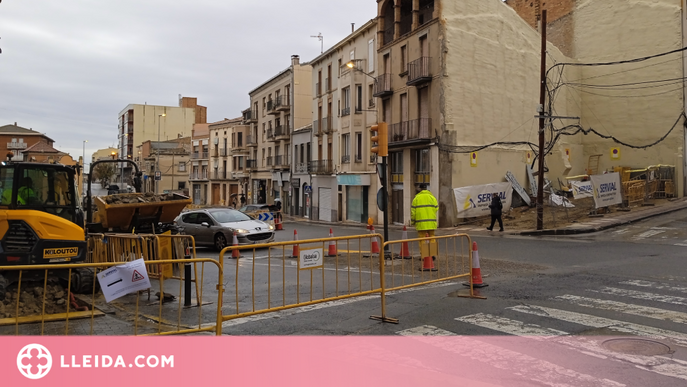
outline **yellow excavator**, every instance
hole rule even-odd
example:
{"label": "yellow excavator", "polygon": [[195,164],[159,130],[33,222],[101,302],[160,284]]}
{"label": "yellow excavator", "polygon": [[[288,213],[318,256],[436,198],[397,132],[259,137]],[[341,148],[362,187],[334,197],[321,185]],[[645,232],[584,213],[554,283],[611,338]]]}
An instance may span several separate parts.
{"label": "yellow excavator", "polygon": [[[69,270],[60,270],[60,263],[76,263],[85,261],[87,256],[84,226],[84,214],[80,204],[75,182],[79,167],[43,163],[0,161],[0,266],[54,264],[56,269],[50,273],[64,280],[69,278]],[[84,293],[92,290],[94,279],[93,271],[86,269],[72,270],[72,291]],[[18,271],[0,271],[0,300],[4,299],[7,287],[18,279]],[[27,271],[22,274],[22,279],[30,280],[31,272],[42,277],[44,271]]]}

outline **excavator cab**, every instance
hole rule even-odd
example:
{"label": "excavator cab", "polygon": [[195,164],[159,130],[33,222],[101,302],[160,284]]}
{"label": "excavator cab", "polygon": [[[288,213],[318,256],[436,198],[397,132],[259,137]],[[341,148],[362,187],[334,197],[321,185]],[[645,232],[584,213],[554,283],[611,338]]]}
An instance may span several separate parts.
{"label": "excavator cab", "polygon": [[[0,266],[50,264],[55,264],[55,276],[64,277],[67,270],[59,270],[59,263],[77,263],[85,261],[87,256],[87,248],[84,229],[84,214],[80,204],[76,190],[77,170],[73,167],[56,164],[25,162],[0,162]],[[87,270],[74,270],[75,281],[73,291],[91,291],[93,283],[93,273]],[[4,297],[4,289],[16,279],[17,271],[0,271],[0,297]]]}

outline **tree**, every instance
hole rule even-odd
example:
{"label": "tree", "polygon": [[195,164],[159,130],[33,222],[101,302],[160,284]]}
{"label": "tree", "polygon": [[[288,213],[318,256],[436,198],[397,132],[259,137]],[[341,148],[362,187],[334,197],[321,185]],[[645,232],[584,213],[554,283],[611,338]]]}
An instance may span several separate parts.
{"label": "tree", "polygon": [[96,166],[93,172],[94,176],[93,177],[95,181],[100,181],[103,187],[107,185],[116,172],[114,163],[104,163]]}

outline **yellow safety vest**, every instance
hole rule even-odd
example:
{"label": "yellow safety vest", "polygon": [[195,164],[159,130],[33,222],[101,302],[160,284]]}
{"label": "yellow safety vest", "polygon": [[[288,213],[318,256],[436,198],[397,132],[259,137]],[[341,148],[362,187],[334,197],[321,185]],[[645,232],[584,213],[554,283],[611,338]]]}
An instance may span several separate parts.
{"label": "yellow safety vest", "polygon": [[438,203],[435,197],[428,190],[423,190],[416,195],[411,206],[411,221],[415,226],[416,230],[434,230],[438,228],[437,221]]}

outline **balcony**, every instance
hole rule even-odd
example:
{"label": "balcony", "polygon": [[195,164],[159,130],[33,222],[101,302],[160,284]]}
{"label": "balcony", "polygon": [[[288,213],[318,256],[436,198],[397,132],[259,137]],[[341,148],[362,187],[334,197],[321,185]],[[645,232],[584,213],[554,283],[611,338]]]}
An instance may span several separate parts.
{"label": "balcony", "polygon": [[227,176],[225,172],[221,171],[214,171],[210,173],[210,180],[226,180],[227,178]]}
{"label": "balcony", "polygon": [[424,118],[393,124],[389,128],[389,145],[400,144],[405,143],[426,142],[431,140],[431,118]]}
{"label": "balcony", "polygon": [[228,155],[228,151],[227,148],[220,148],[219,151],[219,156],[221,157],[225,157]]}
{"label": "balcony", "polygon": [[371,155],[370,154],[370,158],[369,163],[372,164],[376,164],[378,162],[378,158],[376,157],[379,157],[375,154]]}
{"label": "balcony", "polygon": [[272,156],[268,156],[266,159],[266,166],[269,167],[273,166],[274,165],[273,162],[273,158]]}
{"label": "balcony", "polygon": [[205,151],[206,152],[196,152],[192,153],[191,158],[194,159],[208,159],[209,157],[209,152]]}
{"label": "balcony", "polygon": [[276,168],[280,168],[282,169],[289,168],[289,161],[288,156],[283,155],[279,155],[274,157],[274,165],[272,165]]}
{"label": "balcony", "polygon": [[317,121],[313,121],[312,130],[314,136],[319,137],[323,135],[321,124],[321,120],[315,120]]}
{"label": "balcony", "polygon": [[253,159],[250,159],[246,160],[246,170],[255,170],[258,168],[257,164],[257,160]]}
{"label": "balcony", "polygon": [[283,111],[287,112],[290,111],[290,97],[287,95],[282,95],[284,96],[279,96],[275,101],[275,109],[278,111]]}
{"label": "balcony", "polygon": [[257,137],[252,135],[248,135],[247,137],[246,135],[246,145],[249,147],[257,147],[258,143],[257,142]]}
{"label": "balcony", "polygon": [[375,107],[375,103],[374,98],[370,98],[369,100],[368,107],[370,108]]}
{"label": "balcony", "polygon": [[331,90],[331,83],[329,78],[325,78],[324,86],[325,90],[325,93],[329,93]]}
{"label": "balcony", "polygon": [[243,144],[236,146],[231,148],[230,152],[232,155],[243,154],[247,153],[248,151],[248,150],[246,146],[242,146]]}
{"label": "balcony", "polygon": [[350,111],[351,111],[350,107],[346,107],[341,110],[341,116],[346,116],[350,115]]}
{"label": "balcony", "polygon": [[333,165],[332,160],[315,160],[309,162],[309,167],[310,173],[315,174],[333,174]]}
{"label": "balcony", "polygon": [[27,148],[27,144],[23,142],[8,142],[7,144],[7,148],[8,150],[17,149],[25,149]]}
{"label": "balcony", "polygon": [[290,127],[281,125],[276,127],[275,126],[274,135],[274,139],[275,141],[284,140],[288,140],[290,133],[289,128]]}
{"label": "balcony", "polygon": [[278,115],[281,113],[280,111],[276,109],[276,103],[274,100],[270,100],[268,101],[267,102],[267,113],[270,114],[274,115]]}
{"label": "balcony", "polygon": [[258,116],[257,111],[251,110],[249,110],[244,112],[243,117],[244,121],[249,124],[252,123],[257,123],[258,121]]}
{"label": "balcony", "polygon": [[315,95],[318,97],[322,96],[322,91],[321,86],[322,86],[320,82],[318,82],[317,84],[316,82]]}
{"label": "balcony", "polygon": [[309,167],[308,169],[309,163],[297,163],[295,166],[294,172],[297,173],[309,173]]}
{"label": "balcony", "polygon": [[351,159],[350,155],[343,155],[341,158],[341,164],[349,164]]}
{"label": "balcony", "polygon": [[271,127],[267,129],[266,138],[267,136],[268,141],[274,141],[274,132],[272,128]]}
{"label": "balcony", "polygon": [[375,80],[373,94],[374,97],[385,97],[393,94],[391,83],[391,74],[383,74],[378,77]]}
{"label": "balcony", "polygon": [[323,117],[321,121],[321,127],[322,125],[321,132],[328,134],[331,134],[333,131],[333,117]]}
{"label": "balcony", "polygon": [[408,80],[406,84],[409,86],[415,86],[423,84],[431,81],[432,77],[430,73],[430,57],[423,57],[414,61],[413,61],[408,64]]}
{"label": "balcony", "polygon": [[189,180],[208,180],[208,172],[206,171],[202,171],[204,172],[192,172],[189,176]]}

